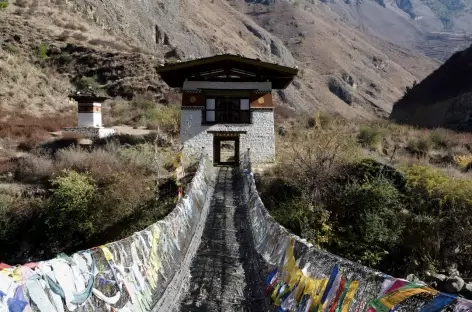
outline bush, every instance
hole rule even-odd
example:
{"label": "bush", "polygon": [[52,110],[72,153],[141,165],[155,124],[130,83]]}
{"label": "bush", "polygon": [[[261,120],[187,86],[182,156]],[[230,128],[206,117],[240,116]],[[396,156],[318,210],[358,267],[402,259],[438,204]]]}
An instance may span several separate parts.
{"label": "bush", "polygon": [[43,60],[47,58],[47,50],[48,50],[46,45],[42,42],[41,42],[38,48],[38,56],[40,60]]}
{"label": "bush", "polygon": [[110,103],[110,110],[106,122],[110,124],[124,124],[136,126],[144,126],[155,131],[158,128],[164,133],[174,136],[179,133],[180,125],[180,110],[178,106],[166,106],[155,103],[153,100],[144,96],[142,97],[137,97],[131,101],[119,100]]}
{"label": "bush", "polygon": [[429,137],[421,137],[417,139],[411,139],[407,144],[407,148],[411,153],[416,154],[421,156],[425,156],[428,155],[432,148],[433,147],[433,143]]}
{"label": "bush", "polygon": [[[457,263],[461,272],[468,273],[472,272],[472,267],[467,259],[472,255],[470,248],[472,244],[472,216],[469,212],[472,208],[472,180],[464,179],[450,178],[438,170],[428,167],[415,165],[404,169],[407,180],[405,197],[410,210],[410,223],[415,227],[408,227],[409,231],[404,235],[411,240],[405,240],[404,244],[408,248],[407,252],[415,253],[416,267],[420,270],[429,269],[431,265],[444,267],[451,263]],[[418,230],[425,234],[418,235]]]}
{"label": "bush", "polygon": [[298,197],[282,203],[270,211],[271,215],[283,226],[290,230],[293,233],[306,239],[318,247],[325,247],[332,240],[332,227],[329,220],[330,213],[322,206],[315,206],[308,200],[302,197]]}
{"label": "bush", "polygon": [[6,9],[9,5],[9,4],[8,0],[0,0],[0,9]]}
{"label": "bush", "polygon": [[0,241],[8,241],[14,232],[15,226],[15,220],[11,213],[11,207],[14,201],[14,199],[7,195],[0,192]]}
{"label": "bush", "polygon": [[93,88],[91,89],[98,92],[102,91],[102,86],[97,82],[97,78],[96,76],[90,77],[82,76],[76,84],[77,89],[80,90],[88,89],[89,87]]}
{"label": "bush", "polygon": [[449,138],[448,133],[446,130],[440,129],[435,129],[430,132],[430,134],[429,138],[434,146],[437,148],[449,148],[452,146],[452,142],[450,136]]}
{"label": "bush", "polygon": [[180,109],[176,106],[160,106],[155,110],[145,115],[146,121],[147,119],[146,126],[150,129],[156,129],[158,128],[165,133],[173,135],[177,135],[179,133],[180,125]]}
{"label": "bush", "polygon": [[454,157],[455,162],[458,167],[463,170],[465,170],[467,171],[470,167],[472,163],[472,154],[468,154],[470,155],[459,155]]}
{"label": "bush", "polygon": [[371,267],[376,266],[392,248],[400,242],[403,227],[402,223],[403,219],[401,214],[403,206],[400,192],[385,178],[380,176],[362,183],[349,184],[340,193],[335,201],[335,205],[332,209],[333,219],[336,225],[337,237],[333,247],[341,254],[352,260],[358,260]]}
{"label": "bush", "polygon": [[380,128],[376,126],[364,126],[360,129],[358,137],[359,141],[363,146],[363,147],[368,148],[372,150],[380,150],[385,135],[384,131]]}
{"label": "bush", "polygon": [[295,131],[284,137],[289,147],[286,149],[279,149],[280,152],[281,162],[278,175],[299,188],[307,198],[311,198],[314,203],[331,194],[331,190],[335,184],[333,180],[343,175],[344,169],[344,165],[356,159],[359,154],[359,149],[352,130],[344,121],[335,119],[323,129],[315,130],[303,130]]}
{"label": "bush", "polygon": [[55,172],[54,164],[52,160],[49,156],[45,155],[40,155],[36,156],[32,156],[19,159],[14,175],[16,180],[25,183],[39,183],[44,182],[50,179]]}
{"label": "bush", "polygon": [[96,191],[96,187],[95,182],[89,174],[85,173],[79,173],[73,170],[64,170],[61,175],[51,181],[52,187],[52,194],[48,208],[48,218],[47,223],[57,236],[65,236],[70,239],[79,238],[87,238],[94,234],[98,229],[95,225],[93,217],[95,215],[91,209],[91,203],[94,198]]}

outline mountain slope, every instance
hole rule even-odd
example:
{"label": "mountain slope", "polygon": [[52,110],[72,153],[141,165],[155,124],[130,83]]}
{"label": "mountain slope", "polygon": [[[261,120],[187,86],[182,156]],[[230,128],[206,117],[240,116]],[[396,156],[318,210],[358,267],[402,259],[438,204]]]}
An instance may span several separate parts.
{"label": "mountain slope", "polygon": [[[245,55],[300,68],[301,74],[289,89],[277,93],[278,114],[288,116],[316,110],[336,112],[349,117],[373,118],[390,114],[392,103],[402,96],[404,87],[424,77],[439,64],[415,52],[397,46],[353,28],[328,6],[322,3],[278,1],[274,6],[259,4],[252,5],[241,0],[223,1],[183,0],[179,2],[167,0],[154,1],[144,0],[131,4],[123,0],[51,2],[47,6],[32,0],[16,0],[0,17],[4,22],[0,27],[9,39],[1,41],[2,53],[19,57],[41,71],[54,71],[70,90],[84,76],[93,77],[113,96],[131,97],[142,92],[150,92],[162,102],[177,101],[172,93],[156,76],[151,68],[164,60],[189,59],[225,52]],[[42,41],[47,44],[48,60],[38,60],[37,50]],[[3,103],[13,103],[17,95],[5,91],[0,93]],[[55,90],[55,94],[63,106],[67,106],[64,90]],[[14,39],[16,33],[23,33],[29,44],[19,43]],[[58,104],[47,100],[39,111],[46,111],[48,107],[55,108]],[[133,62],[137,62],[139,70],[133,70]],[[17,56],[14,49],[21,50]],[[93,61],[87,61],[89,55]]]}
{"label": "mountain slope", "polygon": [[420,126],[431,127],[446,127],[454,129],[467,130],[472,130],[472,46],[461,52],[454,54],[448,61],[435,71],[423,81],[411,89],[394,107],[390,118],[399,122]]}
{"label": "mountain slope", "polygon": [[329,0],[324,3],[341,17],[343,21],[368,33],[402,46],[415,49],[431,57],[444,61],[455,52],[464,49],[472,37],[472,3],[467,0]]}

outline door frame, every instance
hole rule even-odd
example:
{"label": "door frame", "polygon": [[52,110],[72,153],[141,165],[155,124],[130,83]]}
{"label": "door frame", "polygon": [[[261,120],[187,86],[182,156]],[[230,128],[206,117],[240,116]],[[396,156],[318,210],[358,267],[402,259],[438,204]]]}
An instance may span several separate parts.
{"label": "door frame", "polygon": [[[239,165],[240,142],[240,139],[239,135],[231,135],[233,136],[221,135],[215,134],[213,137],[213,157],[214,165],[230,166],[234,166]],[[222,162],[221,159],[221,142],[224,141],[234,141],[235,143],[235,154],[234,161],[232,162]]]}

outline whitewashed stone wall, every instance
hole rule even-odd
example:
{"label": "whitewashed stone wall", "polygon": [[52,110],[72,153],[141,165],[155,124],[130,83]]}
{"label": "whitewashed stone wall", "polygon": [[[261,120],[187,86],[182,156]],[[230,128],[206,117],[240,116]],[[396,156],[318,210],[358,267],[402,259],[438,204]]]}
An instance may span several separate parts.
{"label": "whitewashed stone wall", "polygon": [[72,128],[62,128],[61,131],[64,132],[70,132],[78,134],[85,138],[104,138],[116,134],[116,130],[112,128],[105,128],[83,127],[74,127]]}
{"label": "whitewashed stone wall", "polygon": [[275,161],[274,115],[273,110],[254,110],[251,112],[252,116],[252,124],[230,124],[202,125],[202,113],[201,109],[188,109],[182,108],[181,119],[181,141],[184,146],[184,153],[186,157],[194,157],[200,154],[203,147],[213,161],[213,137],[215,136],[207,131],[246,131],[246,134],[240,134],[240,159],[241,159],[249,147],[251,150],[251,160],[255,163],[266,163]]}

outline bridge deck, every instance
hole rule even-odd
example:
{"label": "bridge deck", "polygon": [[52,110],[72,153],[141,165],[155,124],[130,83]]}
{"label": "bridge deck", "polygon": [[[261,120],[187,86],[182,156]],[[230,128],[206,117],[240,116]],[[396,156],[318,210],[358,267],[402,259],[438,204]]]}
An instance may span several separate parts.
{"label": "bridge deck", "polygon": [[187,291],[181,296],[180,311],[269,311],[270,304],[264,291],[263,278],[263,269],[253,246],[248,217],[246,208],[240,198],[241,185],[238,180],[237,168],[221,167],[218,172],[215,190],[210,204],[209,211],[199,248],[190,265],[190,281]]}

